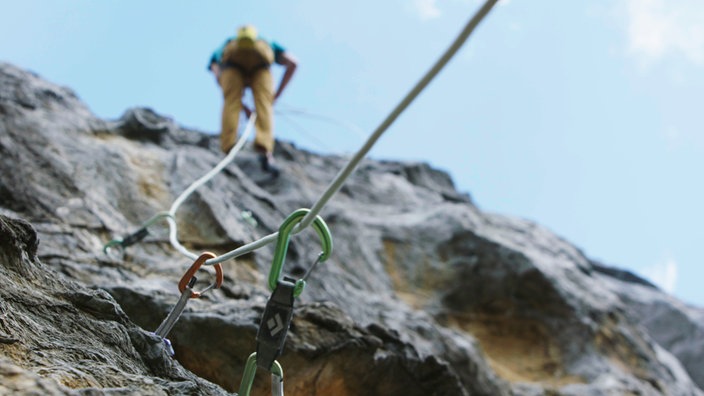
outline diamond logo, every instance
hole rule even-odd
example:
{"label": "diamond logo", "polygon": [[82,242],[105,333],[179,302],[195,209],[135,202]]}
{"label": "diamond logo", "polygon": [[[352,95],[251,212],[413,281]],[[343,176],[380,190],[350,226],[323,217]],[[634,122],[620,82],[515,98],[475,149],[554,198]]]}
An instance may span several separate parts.
{"label": "diamond logo", "polygon": [[277,313],[275,316],[267,321],[267,325],[270,331],[270,333],[272,337],[284,329],[283,323],[279,314]]}

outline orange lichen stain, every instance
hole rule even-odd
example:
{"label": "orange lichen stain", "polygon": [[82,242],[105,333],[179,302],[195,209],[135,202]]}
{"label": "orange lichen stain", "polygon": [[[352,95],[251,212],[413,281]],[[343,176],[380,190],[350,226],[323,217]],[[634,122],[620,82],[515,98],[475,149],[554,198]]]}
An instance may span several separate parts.
{"label": "orange lichen stain", "polygon": [[29,352],[27,348],[23,347],[21,343],[17,342],[18,343],[6,344],[0,344],[0,355],[6,358],[15,364],[19,366],[23,366],[25,361],[29,359],[28,358]]}
{"label": "orange lichen stain", "polygon": [[120,386],[121,384],[113,379],[104,378],[103,383],[99,383],[93,376],[74,367],[71,367],[68,362],[62,362],[59,366],[55,365],[33,369],[39,376],[43,377],[52,378],[64,386],[73,389],[96,387],[96,388],[116,386]]}
{"label": "orange lichen stain", "polygon": [[138,185],[139,189],[143,194],[144,196],[154,198],[162,202],[166,202],[170,197],[169,193],[163,184],[156,183],[153,178],[141,176],[138,180]]}
{"label": "orange lichen stain", "polygon": [[477,315],[470,318],[466,317],[454,316],[449,319],[449,325],[467,332],[477,338],[484,352],[491,367],[501,378],[514,383],[520,382],[539,383],[544,386],[552,386],[559,387],[570,384],[585,382],[583,378],[565,372],[563,368],[560,350],[548,331],[542,324],[534,320],[517,318],[486,316]]}
{"label": "orange lichen stain", "polygon": [[147,155],[130,156],[129,161],[137,171],[137,184],[143,196],[155,199],[159,202],[167,202],[172,199],[171,195],[166,185],[164,184],[162,175],[164,171],[164,165],[157,158],[151,158]]}
{"label": "orange lichen stain", "polygon": [[407,279],[406,281],[399,270],[396,260],[396,244],[387,240],[383,240],[384,252],[384,265],[395,290],[403,290],[408,288]]}
{"label": "orange lichen stain", "polygon": [[64,377],[59,379],[60,383],[65,386],[72,389],[76,389],[94,387],[98,387],[100,386],[97,382],[93,381],[89,381],[85,379],[81,378],[71,377]]}
{"label": "orange lichen stain", "polygon": [[431,263],[426,261],[412,269],[403,267],[398,261],[397,250],[404,247],[390,240],[383,240],[384,252],[383,261],[385,270],[389,277],[393,288],[399,298],[414,308],[421,309],[431,300],[435,293],[447,280],[444,276],[446,276],[446,272],[440,271],[432,267]]}

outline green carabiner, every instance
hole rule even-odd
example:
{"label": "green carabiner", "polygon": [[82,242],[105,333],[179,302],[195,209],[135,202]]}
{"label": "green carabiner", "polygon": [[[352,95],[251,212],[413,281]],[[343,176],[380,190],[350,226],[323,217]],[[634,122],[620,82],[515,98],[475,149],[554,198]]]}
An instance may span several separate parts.
{"label": "green carabiner", "polygon": [[[274,290],[280,277],[284,263],[290,239],[290,235],[293,229],[310,210],[301,208],[295,211],[283,222],[279,229],[275,251],[269,275],[268,282],[270,290]],[[318,258],[318,262],[322,262],[328,259],[332,252],[333,246],[332,237],[327,225],[320,216],[317,216],[312,224],[321,241],[322,248],[323,250]],[[305,285],[305,279],[299,279],[296,283],[296,289],[294,296],[299,296]]]}
{"label": "green carabiner", "polygon": [[[248,358],[245,367],[239,390],[239,396],[249,396],[251,391],[257,368],[256,359],[257,352],[253,352]],[[271,368],[272,378],[272,395],[283,394],[282,390],[283,384],[283,369],[279,362],[275,360]]]}

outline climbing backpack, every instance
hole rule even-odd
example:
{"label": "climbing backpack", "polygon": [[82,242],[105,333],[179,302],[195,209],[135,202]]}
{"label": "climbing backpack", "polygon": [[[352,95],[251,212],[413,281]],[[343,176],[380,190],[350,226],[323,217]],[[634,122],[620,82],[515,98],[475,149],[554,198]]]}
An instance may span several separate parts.
{"label": "climbing backpack", "polygon": [[233,67],[248,75],[260,69],[267,68],[274,62],[274,52],[269,43],[258,37],[255,29],[250,26],[246,26],[239,29],[237,37],[229,41],[226,45],[223,52],[222,63],[225,67]]}

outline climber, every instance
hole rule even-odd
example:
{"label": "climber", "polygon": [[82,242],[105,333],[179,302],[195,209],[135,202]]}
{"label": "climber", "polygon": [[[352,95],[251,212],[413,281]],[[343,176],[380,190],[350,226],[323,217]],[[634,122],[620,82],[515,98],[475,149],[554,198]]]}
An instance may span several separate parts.
{"label": "climber", "polygon": [[[212,53],[208,68],[214,75],[223,92],[222,126],[220,138],[222,151],[228,153],[235,144],[240,111],[244,111],[247,116],[253,111],[241,102],[246,87],[251,88],[256,114],[256,134],[254,146],[259,155],[259,160],[263,170],[269,172],[275,177],[280,173],[274,164],[273,151],[274,146],[273,127],[273,103],[280,96],[292,77],[297,67],[297,61],[285,49],[275,42],[270,43],[259,37],[255,26],[245,25],[238,29],[236,36],[227,39],[223,45]],[[276,91],[273,90],[273,81],[270,69],[272,62],[282,65],[285,69]]]}

